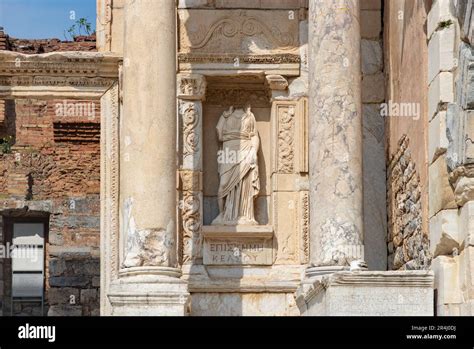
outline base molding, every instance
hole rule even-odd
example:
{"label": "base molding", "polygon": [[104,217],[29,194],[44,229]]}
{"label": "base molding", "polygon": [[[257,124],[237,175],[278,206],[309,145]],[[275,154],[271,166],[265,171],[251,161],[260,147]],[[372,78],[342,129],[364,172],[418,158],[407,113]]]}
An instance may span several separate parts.
{"label": "base molding", "polygon": [[430,271],[361,271],[352,272],[343,271],[317,278],[304,280],[296,294],[297,305],[302,315],[307,316],[433,316],[434,292],[434,274]]}
{"label": "base molding", "polygon": [[135,270],[141,268],[133,268],[129,270],[125,269],[120,272],[121,277],[111,283],[107,295],[109,301],[111,305],[111,314],[107,315],[118,316],[183,316],[188,315],[190,298],[186,282],[176,277],[169,275],[177,275],[178,271],[173,268],[156,268],[144,270]]}

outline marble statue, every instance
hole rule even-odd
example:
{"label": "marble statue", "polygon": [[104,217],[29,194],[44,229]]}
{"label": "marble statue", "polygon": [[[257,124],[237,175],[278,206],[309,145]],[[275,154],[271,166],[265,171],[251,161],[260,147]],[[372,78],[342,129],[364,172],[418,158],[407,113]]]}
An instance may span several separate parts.
{"label": "marble statue", "polygon": [[220,180],[218,195],[219,215],[211,224],[216,225],[257,225],[254,212],[254,201],[260,191],[260,185],[257,155],[260,143],[255,117],[251,110],[251,106],[247,104],[243,109],[235,109],[231,107],[221,115],[216,128],[219,142],[222,142],[222,147],[218,154],[218,169]]}

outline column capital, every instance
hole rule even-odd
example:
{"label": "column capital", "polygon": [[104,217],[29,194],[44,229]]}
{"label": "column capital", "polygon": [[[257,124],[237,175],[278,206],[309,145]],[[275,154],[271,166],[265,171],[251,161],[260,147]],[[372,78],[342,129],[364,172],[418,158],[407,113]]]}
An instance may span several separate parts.
{"label": "column capital", "polygon": [[288,87],[288,82],[286,78],[284,76],[271,74],[272,75],[267,75],[265,76],[266,80],[266,84],[270,90],[274,91],[272,90],[285,91]]}
{"label": "column capital", "polygon": [[207,84],[205,76],[200,74],[184,73],[179,73],[177,76],[177,97],[184,100],[204,100],[205,98]]}

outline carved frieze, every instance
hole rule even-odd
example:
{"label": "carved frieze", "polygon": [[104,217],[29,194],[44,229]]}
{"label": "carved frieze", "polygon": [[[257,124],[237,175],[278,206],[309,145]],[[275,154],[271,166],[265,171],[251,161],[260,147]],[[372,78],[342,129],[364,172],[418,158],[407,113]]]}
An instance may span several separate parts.
{"label": "carved frieze", "polygon": [[39,97],[44,96],[66,97],[72,95],[76,97],[100,97],[109,89],[118,78],[118,67],[121,60],[120,57],[109,54],[78,52],[52,53],[39,55],[27,55],[6,51],[0,51],[0,95],[5,98],[31,96]]}
{"label": "carved frieze", "polygon": [[178,10],[180,33],[178,59],[180,70],[243,70],[248,69],[255,70],[258,65],[267,71],[273,71],[279,74],[283,73],[294,76],[299,74],[300,55],[299,48],[299,18],[291,11],[277,10],[273,11],[247,10],[183,10]]}
{"label": "carved frieze", "polygon": [[300,223],[300,232],[301,236],[300,239],[301,243],[300,248],[300,262],[304,264],[309,262],[309,192],[301,192],[300,195],[301,202]]}
{"label": "carved frieze", "polygon": [[208,10],[179,10],[180,36],[180,52],[195,53],[210,53],[221,54],[225,53],[248,54],[283,53],[296,53],[299,45],[299,23],[298,16],[291,16],[288,11],[231,10],[216,11]]}
{"label": "carved frieze", "polygon": [[294,155],[295,151],[294,147],[295,129],[295,106],[290,105],[285,108],[279,108],[278,113],[278,125],[279,123],[278,132],[278,173],[294,173]]}
{"label": "carved frieze", "polygon": [[257,64],[267,65],[278,64],[297,64],[301,63],[301,59],[299,55],[291,54],[268,54],[258,55],[254,54],[250,55],[245,55],[239,54],[231,55],[223,53],[214,55],[210,54],[180,53],[179,52],[178,57],[179,63],[198,63],[221,64],[232,64],[237,68],[241,66]]}
{"label": "carved frieze", "polygon": [[26,87],[33,86],[57,87],[59,86],[82,87],[97,87],[108,88],[113,84],[113,80],[105,78],[69,77],[40,76],[14,76],[10,77],[0,76],[0,86],[9,86],[7,87],[20,86]]}
{"label": "carved frieze", "polygon": [[303,98],[297,101],[282,101],[276,100],[273,104],[274,135],[275,143],[279,145],[274,150],[273,172],[277,173],[285,174],[298,173],[306,173],[308,170],[307,160],[308,160],[307,115],[307,106],[306,99]]}
{"label": "carved frieze", "polygon": [[254,107],[259,107],[266,108],[270,107],[270,101],[267,93],[263,88],[257,89],[247,89],[227,87],[226,88],[214,87],[210,87],[208,90],[206,100],[206,104],[211,105],[217,105],[225,107],[232,104],[235,105],[240,105],[242,106],[246,103],[250,103]]}
{"label": "carved frieze", "polygon": [[115,78],[117,75],[117,66],[120,58],[112,55],[84,52],[51,53],[40,55],[27,55],[6,51],[0,52],[0,76],[26,76],[30,75],[39,76],[43,75],[48,76],[63,76],[68,77],[75,76],[88,77],[92,78],[97,76]]}

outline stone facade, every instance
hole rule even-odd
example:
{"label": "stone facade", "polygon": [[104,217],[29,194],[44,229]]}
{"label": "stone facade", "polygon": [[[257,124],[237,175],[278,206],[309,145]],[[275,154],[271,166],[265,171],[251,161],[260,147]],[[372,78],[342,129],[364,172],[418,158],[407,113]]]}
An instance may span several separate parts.
{"label": "stone facade", "polygon": [[[46,300],[49,315],[190,315],[195,316],[276,315],[473,315],[473,240],[471,234],[472,168],[470,116],[473,110],[473,1],[291,0],[271,1],[169,0],[97,0],[97,52],[62,52],[95,50],[87,37],[68,44],[52,40],[25,41],[0,36],[0,134],[3,138],[0,173],[4,241],[15,218],[48,221]],[[10,264],[3,262],[3,312],[8,312]],[[67,111],[76,104],[95,103],[89,114],[78,118]],[[34,313],[36,309],[26,302],[18,312]]]}

